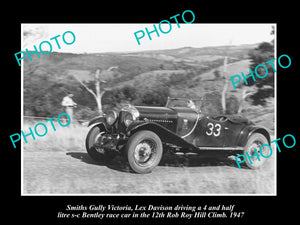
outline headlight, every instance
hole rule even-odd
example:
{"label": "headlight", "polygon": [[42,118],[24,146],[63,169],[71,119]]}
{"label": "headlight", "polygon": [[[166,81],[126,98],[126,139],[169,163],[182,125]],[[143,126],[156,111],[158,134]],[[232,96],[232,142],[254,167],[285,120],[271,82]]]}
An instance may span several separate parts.
{"label": "headlight", "polygon": [[139,116],[139,111],[133,106],[129,104],[126,106],[125,106],[120,110],[125,114],[121,114],[124,116],[122,116],[122,120],[127,128],[133,121],[135,121]]}
{"label": "headlight", "polygon": [[106,119],[107,124],[111,126],[112,125],[113,125],[117,118],[117,113],[115,111],[111,111],[107,114]]}
{"label": "headlight", "polygon": [[128,112],[129,113],[126,113],[125,117],[124,115],[124,120],[123,120],[126,127],[128,127],[134,120],[132,114]]}

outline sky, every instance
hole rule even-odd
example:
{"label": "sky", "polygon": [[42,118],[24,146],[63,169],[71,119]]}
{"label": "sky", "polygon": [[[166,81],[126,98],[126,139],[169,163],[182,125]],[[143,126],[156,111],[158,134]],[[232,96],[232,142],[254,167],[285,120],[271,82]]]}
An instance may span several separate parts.
{"label": "sky", "polygon": [[[185,47],[200,47],[213,46],[251,44],[258,43],[265,41],[268,42],[276,37],[269,34],[273,25],[276,31],[276,24],[202,24],[198,23],[186,24],[182,22],[179,29],[176,23],[171,23],[171,31],[166,34],[159,31],[158,23],[154,23],[160,35],[159,38],[155,32],[151,33],[152,40],[149,39],[145,29],[146,27],[150,32],[154,29],[152,24],[67,24],[22,24],[22,52],[26,49],[30,50],[34,50],[34,44],[38,48],[40,43],[44,41],[49,41],[53,47],[52,51],[60,52],[79,53],[127,52],[131,52],[148,50],[171,49]],[[72,31],[76,38],[75,42],[70,45],[66,45],[62,39],[62,35],[67,31]],[[133,33],[144,30],[145,36],[139,40],[141,44],[139,45]],[[61,49],[58,48],[54,40],[49,39],[58,35],[61,35],[57,39],[61,45]],[[161,29],[167,31],[169,27],[168,23],[163,23]],[[43,51],[49,50],[47,44],[42,44]],[[66,34],[65,39],[72,41],[70,34]],[[141,35],[141,32],[136,35]]]}

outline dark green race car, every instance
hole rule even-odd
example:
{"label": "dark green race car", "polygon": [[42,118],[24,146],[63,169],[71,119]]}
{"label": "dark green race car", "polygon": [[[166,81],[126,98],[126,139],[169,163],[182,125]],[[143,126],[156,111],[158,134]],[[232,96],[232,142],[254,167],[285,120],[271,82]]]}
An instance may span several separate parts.
{"label": "dark green race car", "polygon": [[[158,165],[164,153],[168,150],[173,153],[196,153],[200,154],[204,151],[210,151],[214,152],[221,151],[227,154],[242,154],[251,156],[255,154],[254,148],[259,150],[261,145],[270,144],[270,136],[268,132],[265,128],[257,126],[246,118],[235,115],[210,115],[202,113],[200,109],[197,109],[193,100],[178,98],[169,98],[166,107],[127,106],[122,108],[119,112],[111,111],[105,116],[100,116],[93,119],[89,122],[89,126],[92,126],[86,138],[86,146],[88,154],[95,160],[109,159],[113,155],[120,154],[126,157],[132,170],[138,173],[149,173]],[[265,161],[264,157],[257,161],[257,157],[252,157],[251,163],[246,159],[246,164],[249,168],[254,169],[261,167]],[[263,147],[261,151],[270,150]]]}

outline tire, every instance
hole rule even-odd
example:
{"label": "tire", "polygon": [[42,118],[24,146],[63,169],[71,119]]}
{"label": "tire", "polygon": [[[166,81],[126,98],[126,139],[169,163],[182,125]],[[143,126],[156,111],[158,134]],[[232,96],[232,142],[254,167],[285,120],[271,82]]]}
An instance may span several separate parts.
{"label": "tire", "polygon": [[92,159],[98,162],[100,162],[105,161],[105,162],[109,161],[113,158],[112,155],[107,152],[105,152],[105,150],[96,144],[99,139],[102,135],[106,133],[106,131],[102,129],[98,126],[97,125],[93,127],[92,127],[88,133],[86,139],[86,148],[87,152]]}
{"label": "tire", "polygon": [[162,157],[163,150],[162,143],[160,139],[154,132],[144,130],[136,133],[130,137],[125,147],[125,150],[129,164],[132,170],[136,172],[141,174],[150,173],[159,163]]}
{"label": "tire", "polygon": [[[251,169],[257,169],[261,168],[264,164],[266,160],[267,159],[262,156],[261,157],[260,146],[265,144],[269,144],[267,138],[263,135],[260,133],[253,133],[249,138],[244,148],[243,153],[246,159],[245,160],[247,167]],[[267,147],[263,147],[262,151],[264,156],[268,156],[269,155],[271,150],[266,146]],[[254,156],[252,159],[251,157],[252,165],[247,155],[251,156],[255,154],[254,147],[259,155],[260,162],[257,156]]]}

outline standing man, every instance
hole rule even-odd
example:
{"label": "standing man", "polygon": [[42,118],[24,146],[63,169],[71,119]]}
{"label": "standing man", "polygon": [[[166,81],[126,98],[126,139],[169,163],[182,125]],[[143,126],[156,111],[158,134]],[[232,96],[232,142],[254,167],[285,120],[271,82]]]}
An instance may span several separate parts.
{"label": "standing man", "polygon": [[65,112],[70,116],[72,122],[73,120],[73,107],[75,107],[78,105],[73,101],[72,96],[73,98],[73,94],[69,93],[68,95],[63,98],[62,103],[61,103],[64,108],[65,108]]}

